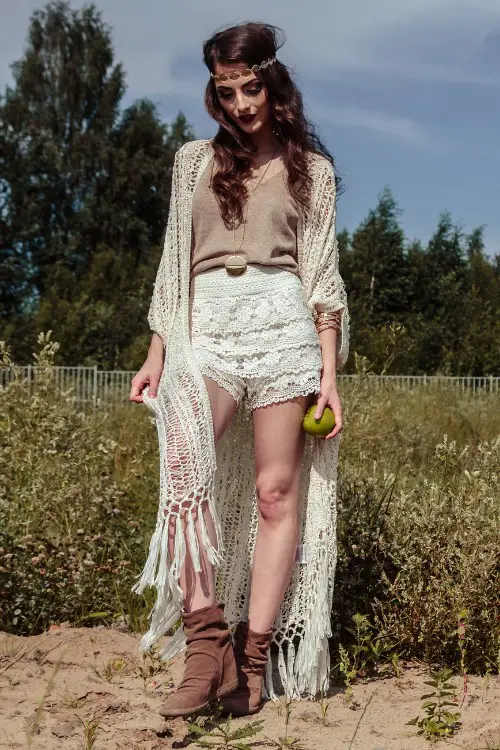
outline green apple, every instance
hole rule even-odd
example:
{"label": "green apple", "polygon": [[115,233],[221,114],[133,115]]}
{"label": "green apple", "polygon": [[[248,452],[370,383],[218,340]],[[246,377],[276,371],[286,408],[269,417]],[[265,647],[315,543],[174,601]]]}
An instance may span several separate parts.
{"label": "green apple", "polygon": [[315,419],[314,416],[317,406],[315,403],[308,410],[303,419],[303,429],[309,434],[315,436],[324,436],[330,433],[333,429],[335,425],[335,417],[330,407],[326,406],[320,419]]}

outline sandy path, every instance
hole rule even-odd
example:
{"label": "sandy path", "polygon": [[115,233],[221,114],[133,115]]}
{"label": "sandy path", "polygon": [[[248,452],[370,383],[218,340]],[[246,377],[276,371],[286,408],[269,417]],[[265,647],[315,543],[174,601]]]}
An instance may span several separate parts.
{"label": "sandy path", "polygon": [[[125,750],[157,750],[164,748],[196,747],[195,741],[188,742],[186,723],[180,719],[168,723],[155,712],[164,695],[170,691],[182,673],[182,658],[176,660],[166,669],[151,677],[150,665],[137,650],[138,636],[105,628],[71,628],[63,625],[41,635],[27,638],[0,634],[0,749],[29,748],[28,735],[32,736],[31,749],[36,750]],[[406,666],[403,675],[354,686],[354,707],[346,707],[342,689],[333,689],[324,725],[319,704],[307,701],[293,703],[288,736],[299,739],[303,750],[417,750],[430,747],[428,743],[414,735],[414,728],[404,724],[422,711],[420,697],[428,688],[422,684],[427,675],[421,668]],[[455,746],[475,750],[500,747],[500,677],[492,676],[487,680],[470,677],[468,693],[461,712],[463,725],[453,739]],[[282,704],[267,703],[257,717],[265,721],[265,736],[275,739],[284,734],[284,713]],[[91,735],[93,720],[98,723],[93,744],[84,734]],[[266,747],[264,734],[253,739],[257,747]],[[235,725],[245,724],[247,720],[240,719]]]}

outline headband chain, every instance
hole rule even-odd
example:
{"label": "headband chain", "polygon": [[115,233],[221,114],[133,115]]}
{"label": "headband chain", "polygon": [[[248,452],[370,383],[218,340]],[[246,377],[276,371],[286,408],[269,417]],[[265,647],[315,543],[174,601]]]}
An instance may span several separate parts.
{"label": "headband chain", "polygon": [[217,75],[213,73],[210,74],[211,76],[216,82],[229,80],[231,79],[235,79],[241,76],[248,76],[253,73],[257,73],[261,68],[266,68],[276,62],[276,57],[274,56],[265,61],[258,65],[256,64],[252,66],[241,71],[236,71],[230,74],[221,74]]}

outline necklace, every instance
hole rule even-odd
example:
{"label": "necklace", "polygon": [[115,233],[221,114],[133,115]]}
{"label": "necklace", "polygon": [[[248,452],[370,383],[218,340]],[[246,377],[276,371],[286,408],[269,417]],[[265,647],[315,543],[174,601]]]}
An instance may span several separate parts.
{"label": "necklace", "polygon": [[[228,257],[225,262],[225,266],[226,270],[229,275],[238,276],[244,273],[247,267],[247,261],[235,252],[235,229],[233,226],[233,247],[231,256]],[[248,206],[250,201],[250,197],[253,196],[263,179],[277,151],[277,146],[273,154],[257,184],[248,197],[246,206],[245,215],[243,222],[243,233],[238,252],[240,251],[243,244],[245,233],[248,214]]]}

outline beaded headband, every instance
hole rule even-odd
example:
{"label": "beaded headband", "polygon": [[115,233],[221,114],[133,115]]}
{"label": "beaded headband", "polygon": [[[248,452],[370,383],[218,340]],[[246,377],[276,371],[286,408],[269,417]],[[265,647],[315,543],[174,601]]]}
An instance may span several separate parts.
{"label": "beaded headband", "polygon": [[265,61],[260,64],[256,64],[252,66],[241,71],[236,71],[232,73],[228,74],[217,74],[211,73],[211,77],[217,82],[226,80],[235,79],[241,76],[245,76],[245,77],[257,72],[262,68],[266,68],[276,62],[276,57],[272,57]]}

